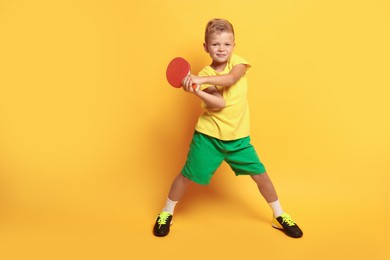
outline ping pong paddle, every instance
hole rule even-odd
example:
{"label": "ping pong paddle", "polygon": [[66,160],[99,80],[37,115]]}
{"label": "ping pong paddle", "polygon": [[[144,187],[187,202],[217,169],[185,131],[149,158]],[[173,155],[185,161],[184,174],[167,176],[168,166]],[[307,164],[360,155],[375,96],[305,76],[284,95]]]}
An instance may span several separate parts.
{"label": "ping pong paddle", "polygon": [[[183,58],[179,57],[175,57],[177,58],[172,59],[168,65],[166,71],[166,77],[169,83],[172,87],[178,88],[182,87],[182,82],[185,77],[190,73],[191,68],[189,62]],[[196,89],[196,84],[193,84],[192,88]]]}

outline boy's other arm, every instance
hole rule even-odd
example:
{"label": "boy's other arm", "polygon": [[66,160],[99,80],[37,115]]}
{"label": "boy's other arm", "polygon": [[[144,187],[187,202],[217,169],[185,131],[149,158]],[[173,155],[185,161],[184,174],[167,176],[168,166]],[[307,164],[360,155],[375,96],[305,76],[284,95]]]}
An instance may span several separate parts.
{"label": "boy's other arm", "polygon": [[236,64],[228,74],[221,75],[215,76],[199,76],[191,75],[191,77],[192,81],[196,84],[208,84],[212,85],[225,87],[229,87],[233,85],[245,74],[247,69],[247,65],[243,64]]}
{"label": "boy's other arm", "polygon": [[201,98],[206,104],[208,110],[213,111],[219,111],[226,107],[226,103],[223,97],[214,85],[205,89],[194,92],[197,96]]}
{"label": "boy's other arm", "polygon": [[215,86],[211,86],[203,90],[199,90],[199,86],[198,84],[196,90],[194,90],[193,85],[194,84],[192,80],[190,75],[187,75],[183,81],[183,89],[187,92],[193,93],[194,94],[198,96],[204,102],[205,102],[207,109],[211,111],[217,111],[221,110],[226,107],[226,102],[221,94]]}

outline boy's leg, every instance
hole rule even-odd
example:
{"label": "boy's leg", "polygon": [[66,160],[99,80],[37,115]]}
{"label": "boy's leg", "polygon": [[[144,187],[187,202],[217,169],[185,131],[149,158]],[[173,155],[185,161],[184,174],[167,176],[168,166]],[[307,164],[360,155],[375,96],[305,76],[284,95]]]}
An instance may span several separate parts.
{"label": "boy's leg", "polygon": [[166,203],[162,211],[157,218],[153,231],[154,235],[159,236],[166,236],[169,232],[172,219],[175,207],[177,203],[180,199],[184,193],[186,189],[191,182],[191,181],[180,173],[176,177],[172,183],[168,196]]}
{"label": "boy's leg", "polygon": [[279,229],[284,230],[285,234],[291,237],[297,238],[302,237],[303,233],[296,223],[292,219],[288,214],[284,213],[282,209],[275,189],[271,180],[266,172],[262,174],[251,175],[252,178],[256,183],[260,192],[265,199],[268,203],[273,211],[274,217],[272,222],[272,226]]}
{"label": "boy's leg", "polygon": [[181,173],[177,175],[172,184],[168,196],[166,204],[156,221],[154,228],[154,234],[157,236],[166,236],[169,232],[174,210],[176,204],[181,198],[189,184],[193,182],[203,185],[207,185],[210,181],[215,171],[223,161],[223,156],[219,149],[220,145],[220,141],[216,139],[198,132],[195,132],[192,140],[186,162],[182,169]]}
{"label": "boy's leg", "polygon": [[260,192],[267,202],[267,203],[271,203],[277,201],[278,197],[275,189],[272,182],[269,177],[267,173],[266,172],[261,174],[251,175],[252,178],[256,183]]}
{"label": "boy's leg", "polygon": [[184,176],[182,175],[184,174],[179,173],[174,180],[171,186],[168,196],[169,199],[173,201],[179,201],[184,193],[187,187],[191,182],[191,180],[190,180]]}

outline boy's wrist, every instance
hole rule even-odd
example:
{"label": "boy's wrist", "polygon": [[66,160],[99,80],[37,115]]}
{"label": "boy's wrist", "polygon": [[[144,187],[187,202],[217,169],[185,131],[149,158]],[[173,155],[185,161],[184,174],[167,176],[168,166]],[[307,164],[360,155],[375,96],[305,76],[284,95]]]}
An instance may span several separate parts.
{"label": "boy's wrist", "polygon": [[204,77],[199,77],[199,81],[201,81],[197,84],[201,85],[207,83],[207,77],[203,76]]}

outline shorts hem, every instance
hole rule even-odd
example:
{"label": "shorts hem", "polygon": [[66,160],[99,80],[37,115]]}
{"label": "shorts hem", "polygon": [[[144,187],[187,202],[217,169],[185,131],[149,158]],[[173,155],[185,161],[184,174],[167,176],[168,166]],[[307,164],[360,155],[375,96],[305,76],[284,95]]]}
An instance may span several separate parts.
{"label": "shorts hem", "polygon": [[252,175],[260,175],[266,173],[265,169],[264,171],[260,172],[235,172],[236,177],[237,176],[244,175],[254,176]]}
{"label": "shorts hem", "polygon": [[194,178],[190,175],[186,174],[182,171],[181,170],[181,174],[188,179],[193,182],[197,184],[205,186],[210,184],[210,181],[206,182],[203,182],[199,180]]}

